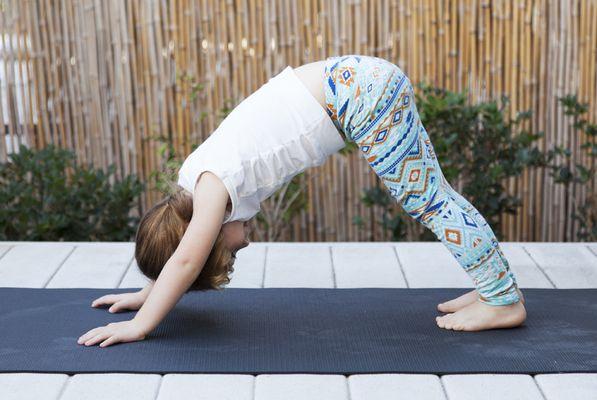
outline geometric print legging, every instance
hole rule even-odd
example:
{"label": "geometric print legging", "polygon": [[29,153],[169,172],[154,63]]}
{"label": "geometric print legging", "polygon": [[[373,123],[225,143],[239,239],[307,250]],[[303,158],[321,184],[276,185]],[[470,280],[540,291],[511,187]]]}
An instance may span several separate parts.
{"label": "geometric print legging", "polygon": [[368,162],[390,193],[410,216],[431,230],[438,239],[444,244],[473,281],[482,303],[496,306],[516,303],[519,299],[516,280],[490,226],[476,208],[452,188],[443,175],[429,137],[420,120],[415,103],[413,88],[409,80],[398,66],[382,58],[359,55],[346,55],[325,58],[325,88],[326,110],[337,128],[343,132],[348,140],[355,142],[360,149],[360,153]]}

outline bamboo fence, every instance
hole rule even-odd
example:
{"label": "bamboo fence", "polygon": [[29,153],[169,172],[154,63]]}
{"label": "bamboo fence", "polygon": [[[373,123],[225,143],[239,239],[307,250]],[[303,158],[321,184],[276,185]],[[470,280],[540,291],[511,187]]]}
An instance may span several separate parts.
{"label": "bamboo fence", "polygon": [[[133,173],[144,179],[162,166],[155,135],[169,135],[180,159],[190,152],[192,143],[201,143],[220,123],[216,113],[228,102],[237,103],[282,69],[340,54],[366,54],[385,58],[402,67],[414,84],[421,81],[452,90],[468,90],[471,103],[510,96],[509,118],[514,118],[517,112],[531,109],[534,115],[524,128],[546,133],[539,145],[545,150],[556,144],[571,147],[574,162],[589,163],[579,146],[587,139],[572,134],[570,117],[565,116],[556,97],[572,93],[590,104],[589,121],[597,120],[597,0],[421,0],[196,0],[163,1],[151,0],[0,0],[0,56],[2,71],[0,119],[9,140],[0,142],[0,160],[6,161],[10,150],[21,142],[38,149],[50,143],[76,151],[78,161],[100,167],[116,164],[118,177]],[[377,177],[356,153],[349,156],[333,155],[324,165],[306,173],[317,173],[308,186],[309,208],[296,217],[286,240],[309,241],[367,241],[388,240],[378,223],[379,213],[362,205],[361,190],[376,185]],[[577,226],[572,223],[573,195],[584,197],[584,193],[566,193],[562,185],[554,185],[547,173],[537,170],[508,181],[509,193],[518,193],[524,201],[516,216],[502,215],[504,240],[518,241],[573,241]],[[139,211],[143,212],[163,195],[151,188],[143,196]],[[189,83],[179,77],[186,76],[206,86],[194,100],[189,96]],[[365,226],[360,228],[351,223],[355,215],[365,216]],[[457,181],[451,184],[460,191]]]}

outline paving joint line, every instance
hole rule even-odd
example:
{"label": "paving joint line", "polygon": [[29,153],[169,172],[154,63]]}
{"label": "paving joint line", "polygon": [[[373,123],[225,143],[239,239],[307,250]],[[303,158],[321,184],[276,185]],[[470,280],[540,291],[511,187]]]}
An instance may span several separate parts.
{"label": "paving joint line", "polygon": [[157,399],[159,396],[161,390],[162,384],[163,381],[166,375],[165,373],[164,375],[158,374],[160,377],[159,383],[157,389],[155,393],[154,399]]}
{"label": "paving joint line", "polygon": [[328,246],[328,251],[330,256],[330,260],[331,264],[332,274],[333,288],[337,288],[337,280],[334,262],[333,260],[332,247],[333,246]]}
{"label": "paving joint line", "polygon": [[115,288],[119,288],[128,272],[132,265],[134,260],[135,260],[135,256],[134,253],[131,259],[128,263],[126,269],[125,267],[124,273],[123,273],[115,287]]}
{"label": "paving joint line", "polygon": [[536,381],[535,377],[536,373],[535,375],[530,375],[534,383],[543,399],[547,400],[547,397],[541,388],[538,382]]}
{"label": "paving joint line", "polygon": [[347,391],[347,400],[352,400],[351,387],[350,389],[349,379],[350,375],[345,375],[344,377],[346,385]]}
{"label": "paving joint line", "polygon": [[260,288],[264,288],[266,272],[267,262],[268,251],[269,247],[267,246],[265,246],[264,257],[264,262],[262,275],[261,284]]}
{"label": "paving joint line", "polygon": [[55,270],[48,279],[43,285],[44,286],[41,287],[46,288],[47,286],[60,270],[63,266],[66,261],[74,252],[78,247],[79,246],[74,245],[72,249],[66,256]]}
{"label": "paving joint line", "polygon": [[0,260],[1,262],[2,258],[4,258],[5,255],[9,253],[11,249],[17,246],[15,245],[7,245],[8,247],[6,251],[1,255],[0,256]]}
{"label": "paving joint line", "polygon": [[449,397],[446,389],[444,384],[443,377],[444,376],[434,375],[438,377],[442,391],[446,400],[449,400]]}
{"label": "paving joint line", "polygon": [[405,282],[407,288],[410,288],[410,286],[407,279],[399,256],[397,251],[397,247],[395,245],[390,247],[394,248],[393,249],[395,255],[398,262],[399,268],[401,272]]}
{"label": "paving joint line", "polygon": [[256,383],[257,375],[252,375],[253,378],[252,383],[252,394],[251,398],[254,400],[255,400],[256,392]]}
{"label": "paving joint line", "polygon": [[62,386],[56,398],[57,400],[61,399],[66,391],[66,389],[72,377],[74,377],[74,375],[71,376],[67,374],[67,378],[65,382]]}

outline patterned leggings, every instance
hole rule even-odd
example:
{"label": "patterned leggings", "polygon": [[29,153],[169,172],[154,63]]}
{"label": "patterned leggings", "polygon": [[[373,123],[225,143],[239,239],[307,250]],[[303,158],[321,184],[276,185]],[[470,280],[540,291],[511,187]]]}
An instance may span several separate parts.
{"label": "patterned leggings", "polygon": [[409,80],[399,67],[381,58],[358,55],[328,57],[325,61],[325,92],[327,111],[337,128],[343,132],[349,140],[358,144],[362,155],[380,178],[391,194],[409,215],[431,230],[448,249],[472,279],[483,303],[496,306],[511,304],[519,301],[516,280],[491,228],[476,208],[452,188],[443,175],[428,135],[420,120],[415,103],[413,88]]}

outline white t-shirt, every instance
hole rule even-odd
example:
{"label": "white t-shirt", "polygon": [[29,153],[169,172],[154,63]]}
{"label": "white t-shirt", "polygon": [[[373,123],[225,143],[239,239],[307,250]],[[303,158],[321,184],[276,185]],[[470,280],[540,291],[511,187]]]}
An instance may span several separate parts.
{"label": "white t-shirt", "polygon": [[260,211],[260,203],[278,190],[282,185],[307,168],[322,165],[328,157],[345,146],[344,140],[325,110],[294,72],[292,67],[288,66],[242,101],[220,124],[215,131],[186,158],[179,171],[177,183],[192,194],[196,182],[202,172],[211,171],[222,180],[229,193],[232,207],[222,223],[237,220],[249,220]]}

